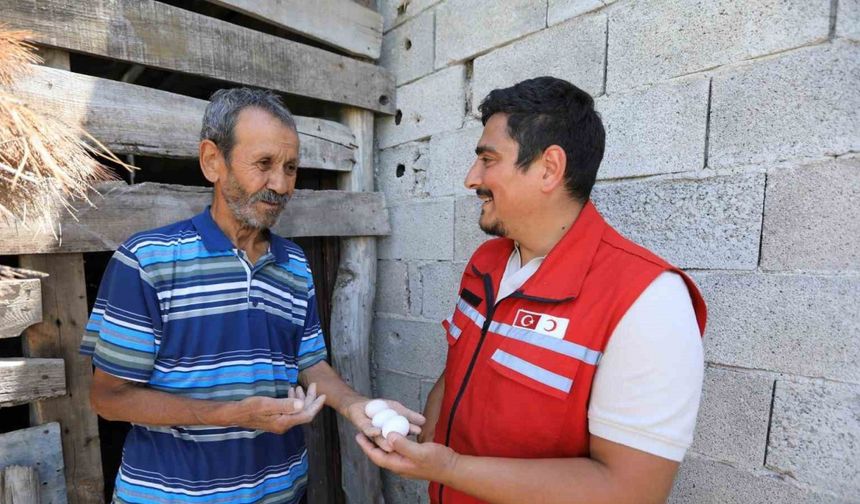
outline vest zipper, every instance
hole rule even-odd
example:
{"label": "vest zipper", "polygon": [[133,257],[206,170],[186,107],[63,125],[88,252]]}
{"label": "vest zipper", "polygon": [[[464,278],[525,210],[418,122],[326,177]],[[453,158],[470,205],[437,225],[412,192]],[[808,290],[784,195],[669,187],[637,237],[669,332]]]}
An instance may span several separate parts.
{"label": "vest zipper", "polygon": [[[487,311],[484,323],[482,327],[479,341],[467,368],[466,373],[452,405],[451,411],[449,415],[444,446],[449,445],[455,415],[462,397],[469,382],[470,378],[490,325],[496,306],[492,282],[492,277],[488,274],[482,274],[484,286]],[[439,504],[442,504],[443,500],[444,485],[440,484],[438,493],[439,497]]]}

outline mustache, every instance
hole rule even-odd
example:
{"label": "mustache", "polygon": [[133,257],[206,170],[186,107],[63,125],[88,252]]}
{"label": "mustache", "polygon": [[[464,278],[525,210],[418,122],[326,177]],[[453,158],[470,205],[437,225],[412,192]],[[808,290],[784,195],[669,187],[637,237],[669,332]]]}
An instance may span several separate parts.
{"label": "mustache", "polygon": [[281,194],[269,189],[264,189],[252,195],[249,199],[249,203],[263,202],[277,204],[284,207],[291,197],[286,194]]}
{"label": "mustache", "polygon": [[481,188],[477,188],[475,192],[478,197],[482,197],[482,196],[490,198],[494,197],[493,196],[492,192],[486,189]]}

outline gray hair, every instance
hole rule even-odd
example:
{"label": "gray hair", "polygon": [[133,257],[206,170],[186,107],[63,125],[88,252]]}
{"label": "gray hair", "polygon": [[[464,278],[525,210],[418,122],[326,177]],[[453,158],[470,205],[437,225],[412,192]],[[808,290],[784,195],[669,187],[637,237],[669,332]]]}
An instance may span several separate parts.
{"label": "gray hair", "polygon": [[296,123],[291,113],[283,104],[279,96],[271,91],[239,87],[240,88],[221,89],[212,94],[210,101],[205,110],[200,136],[200,140],[209,140],[217,145],[225,157],[229,161],[231,152],[235,144],[234,129],[240,112],[247,107],[256,107],[268,112],[293,130],[297,131]]}

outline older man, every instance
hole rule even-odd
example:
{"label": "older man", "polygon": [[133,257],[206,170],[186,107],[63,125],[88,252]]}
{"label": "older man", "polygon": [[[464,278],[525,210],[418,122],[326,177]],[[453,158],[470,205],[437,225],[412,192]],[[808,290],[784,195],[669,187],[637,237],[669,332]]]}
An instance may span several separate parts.
{"label": "older man", "polygon": [[[299,164],[299,140],[294,119],[273,93],[242,88],[215,92],[205,113],[199,150],[201,171],[214,186],[212,205],[194,218],[134,235],[118,248],[107,268],[81,346],[81,353],[92,356],[95,370],[91,392],[92,407],[104,418],[132,422],[114,491],[115,502],[250,503],[293,503],[301,499],[306,485],[308,461],[300,424],[309,423],[326,403],[348,418],[367,436],[379,435],[362,411],[367,400],[347,386],[328,365],[311,272],[303,251],[295,244],[268,231],[293,193]],[[392,402],[416,427],[424,418]]]}

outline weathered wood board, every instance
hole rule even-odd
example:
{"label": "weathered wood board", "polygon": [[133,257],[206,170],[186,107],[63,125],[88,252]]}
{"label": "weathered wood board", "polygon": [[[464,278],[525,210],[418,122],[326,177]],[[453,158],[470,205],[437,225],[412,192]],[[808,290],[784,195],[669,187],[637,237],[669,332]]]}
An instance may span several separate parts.
{"label": "weathered wood board", "polygon": [[[16,83],[12,91],[32,107],[63,120],[69,124],[80,126],[115,152],[164,157],[193,158],[198,156],[199,137],[203,115],[207,101],[136,85],[40,66],[32,66],[32,74]],[[354,164],[354,138],[348,129],[336,122],[306,117],[295,117],[301,145],[300,158],[302,167],[349,172]]]}
{"label": "weathered wood board", "polygon": [[17,337],[28,327],[42,320],[41,282],[39,278],[23,278],[19,279],[0,279],[0,338]]}
{"label": "weathered wood board", "polygon": [[0,0],[3,22],[13,28],[29,29],[36,33],[35,41],[41,44],[158,68],[208,77],[225,81],[273,89],[301,96],[359,107],[387,114],[395,113],[395,83],[390,72],[381,67],[327,51],[256,31],[152,0]]}
{"label": "weathered wood board", "polygon": [[63,459],[59,424],[54,422],[48,424],[21,430],[0,434],[0,468],[16,465],[23,466],[31,466],[36,468],[41,487],[40,494],[40,504],[63,504],[67,502]]}
{"label": "weathered wood board", "polygon": [[63,359],[17,358],[0,358],[0,408],[27,403],[32,401],[65,395],[66,391],[65,382],[65,365]]}
{"label": "weathered wood board", "polygon": [[0,504],[34,504],[40,502],[40,485],[37,471],[35,467],[29,466],[12,465],[0,470]]}
{"label": "weathered wood board", "polygon": [[24,353],[27,357],[57,359],[65,362],[65,380],[67,393],[62,396],[30,403],[31,424],[38,425],[58,421],[63,431],[62,441],[69,502],[75,504],[99,504],[105,501],[97,416],[90,407],[89,392],[92,376],[91,361],[79,355],[78,350],[88,315],[83,255],[77,254],[27,255],[19,257],[23,266],[48,273],[48,277],[43,280],[43,307],[44,321],[27,329],[24,334]]}
{"label": "weathered wood board", "polygon": [[[333,365],[347,383],[360,393],[370,397],[372,393],[370,370],[370,336],[373,317],[373,303],[376,289],[377,245],[374,237],[364,236],[341,239],[341,257],[332,302],[331,333],[332,361]],[[383,500],[380,470],[364,454],[354,440],[355,431],[351,423],[339,417],[339,429],[342,469],[342,483],[348,503],[382,504]],[[355,133],[360,155],[355,170],[339,176],[338,188],[349,191],[364,191],[373,189],[373,114],[362,110],[348,109],[343,112],[343,120]]]}
{"label": "weathered wood board", "polygon": [[[151,183],[132,185],[116,182],[101,184],[98,188],[102,196],[93,195],[92,200],[96,208],[80,203],[76,219],[63,212],[61,219],[61,234],[55,237],[49,230],[36,231],[0,221],[0,254],[31,254],[106,251],[114,250],[134,233],[165,225],[191,217],[202,211],[211,201],[211,188]],[[376,192],[357,192],[297,190],[273,229],[279,235],[291,237],[314,236],[376,236],[391,233],[383,194]]]}
{"label": "weathered wood board", "polygon": [[293,32],[332,46],[354,55],[378,59],[380,55],[382,39],[383,19],[380,14],[350,0],[266,0],[209,0],[212,2]]}

